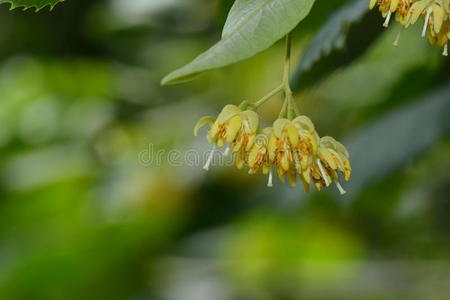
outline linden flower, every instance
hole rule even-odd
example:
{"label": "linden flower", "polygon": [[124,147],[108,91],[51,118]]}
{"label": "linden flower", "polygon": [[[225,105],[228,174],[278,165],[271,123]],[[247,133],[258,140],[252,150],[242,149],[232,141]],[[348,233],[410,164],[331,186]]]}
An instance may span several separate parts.
{"label": "linden flower", "polygon": [[[378,5],[380,11],[385,19],[383,26],[388,27],[392,14],[395,13],[396,21],[400,23],[403,27],[408,27],[413,24],[415,24],[420,17],[424,16],[424,23],[422,31],[422,37],[427,36],[430,43],[437,46],[443,47],[443,55],[448,56],[448,41],[450,38],[450,25],[448,24],[450,17],[450,0],[370,0],[370,9],[371,9]],[[400,30],[393,45],[398,46],[401,32]]]}
{"label": "linden flower", "polygon": [[420,16],[425,14],[425,19],[422,32],[422,36],[425,37],[428,30],[428,39],[431,44],[444,47],[443,55],[448,56],[448,48],[447,44],[450,32],[448,24],[449,16],[449,0],[419,0],[413,4],[409,12],[407,26],[411,24],[415,24]]}
{"label": "linden flower", "polygon": [[407,26],[409,12],[413,3],[411,0],[401,0],[398,5],[396,12],[396,21],[400,23],[403,26]]}
{"label": "linden flower", "polygon": [[422,32],[422,36],[425,37],[428,28],[429,28],[436,33],[439,33],[443,23],[448,17],[442,5],[441,1],[437,0],[419,0],[412,5],[409,11],[408,20],[408,25],[416,23],[419,17],[425,14],[425,20]]}
{"label": "linden flower", "polygon": [[339,172],[343,175],[345,180],[348,181],[351,175],[351,167],[349,159],[349,154],[346,148],[332,137],[325,136],[321,138],[317,155],[314,159],[313,165],[310,165],[311,169],[309,174],[310,178],[305,178],[308,183],[312,180],[315,187],[319,190],[323,187],[328,187],[333,182],[336,184],[341,194],[345,194],[346,192],[342,187],[339,181]]}
{"label": "linden flower", "polygon": [[238,158],[242,163],[237,164],[243,166],[243,153],[251,148],[254,142],[259,125],[259,118],[256,112],[248,110],[243,112],[238,106],[232,105],[226,105],[217,118],[218,119],[208,116],[201,118],[197,123],[194,129],[194,135],[197,136],[200,129],[207,124],[210,126],[207,137],[209,142],[213,144],[213,148],[204,167],[205,170],[209,170],[216,147],[221,147],[226,143],[230,144],[225,151],[225,156],[229,153],[231,148],[233,153],[239,153]]}
{"label": "linden flower", "polygon": [[[279,119],[275,121],[273,128],[273,134],[270,136],[268,146],[270,164],[276,167],[278,175],[281,181],[284,182],[284,175],[287,175],[291,185],[296,186],[296,173],[301,174],[308,168],[308,163],[317,151],[319,138],[316,132],[313,124],[309,118],[305,116],[300,116],[291,121],[287,119]],[[269,182],[271,185],[272,170],[270,170],[269,177]]]}
{"label": "linden flower", "polygon": [[377,4],[379,7],[379,9],[385,19],[383,26],[386,27],[388,26],[392,15],[394,13],[397,11],[401,12],[401,13],[399,17],[404,13],[404,9],[408,7],[408,6],[411,1],[407,0],[371,0],[369,6],[370,9],[373,9]]}
{"label": "linden flower", "polygon": [[427,36],[430,43],[437,46],[443,47],[443,53],[441,53],[445,56],[448,56],[448,42],[450,38],[450,21],[446,21],[442,26],[441,30],[437,33],[435,33],[433,29],[429,31]]}
{"label": "linden flower", "polygon": [[[250,170],[249,171],[250,174],[255,174],[262,170],[262,173],[265,175],[269,174],[272,166],[269,157],[268,142],[270,138],[273,133],[273,128],[269,127],[262,130],[262,133],[256,136],[256,141],[248,152],[247,160],[247,164]],[[272,179],[270,176],[268,186],[272,186]]]}

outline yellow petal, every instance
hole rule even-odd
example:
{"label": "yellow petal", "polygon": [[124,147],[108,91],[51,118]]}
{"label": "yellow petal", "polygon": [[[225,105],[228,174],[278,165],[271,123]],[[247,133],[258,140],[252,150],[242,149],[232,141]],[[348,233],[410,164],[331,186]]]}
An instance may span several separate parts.
{"label": "yellow petal", "polygon": [[262,128],[262,133],[267,136],[271,136],[273,133],[273,128],[271,127],[267,127],[263,129]]}
{"label": "yellow petal", "polygon": [[[259,127],[259,118],[258,114],[254,111],[244,111],[241,115],[243,120],[247,120],[249,129],[248,133],[256,133]],[[247,128],[243,128],[246,130],[247,130]]]}
{"label": "yellow petal", "polygon": [[225,138],[227,143],[232,143],[235,139],[238,133],[241,128],[242,122],[241,118],[238,114],[230,119],[227,125],[226,136]]}
{"label": "yellow petal", "polygon": [[340,154],[343,155],[348,158],[349,157],[349,153],[345,146],[341,143],[337,141],[332,137],[328,136],[325,136],[320,139],[320,144],[321,146],[326,148],[330,148],[334,150]]}
{"label": "yellow petal", "polygon": [[244,165],[245,161],[245,158],[243,154],[239,154],[238,156],[237,154],[236,162],[236,166],[238,169],[242,169]]}
{"label": "yellow petal", "polygon": [[223,146],[224,144],[224,140],[219,138],[216,143],[219,148]]}
{"label": "yellow petal", "polygon": [[262,166],[262,173],[265,175],[269,174],[270,170],[271,169],[269,165],[265,164]]}
{"label": "yellow petal", "polygon": [[301,176],[304,182],[308,183],[309,185],[311,181],[311,170],[310,168],[306,168],[302,173]]}
{"label": "yellow petal", "polygon": [[271,135],[269,139],[268,147],[269,159],[270,161],[274,161],[276,156],[277,150],[277,138],[274,136],[276,135]]}
{"label": "yellow petal", "polygon": [[309,152],[314,154],[317,153],[318,145],[317,139],[315,135],[309,131],[307,130],[301,129],[299,132],[300,136],[302,140],[308,147]]}
{"label": "yellow petal", "polygon": [[309,159],[310,158],[306,155],[302,155],[300,161],[302,170],[304,170],[308,169]]}
{"label": "yellow petal", "polygon": [[298,127],[303,129],[311,131],[315,131],[315,127],[313,123],[309,117],[303,115],[295,118],[292,122],[293,123]]}
{"label": "yellow petal", "polygon": [[333,156],[328,149],[324,148],[319,148],[319,156],[322,162],[326,162],[330,167],[332,169],[337,169],[337,165],[335,161]]}
{"label": "yellow petal", "polygon": [[219,132],[219,124],[217,120],[216,120],[212,126],[208,133],[209,139],[214,140],[215,140]]}
{"label": "yellow petal", "polygon": [[346,181],[348,181],[349,180],[351,176],[352,170],[350,163],[348,160],[345,160],[344,163],[345,167],[344,176]]}
{"label": "yellow petal", "polygon": [[294,125],[290,124],[286,127],[287,131],[289,140],[292,145],[298,145],[299,139],[298,130]]}
{"label": "yellow petal", "polygon": [[370,0],[369,9],[373,9],[377,3],[378,0]]}
{"label": "yellow petal", "polygon": [[311,191],[310,187],[310,183],[305,181],[306,180],[302,177],[301,176],[301,180],[303,184],[304,188],[306,192],[310,192]]}
{"label": "yellow petal", "polygon": [[215,121],[215,118],[208,116],[204,116],[206,117],[202,117],[196,124],[194,130],[194,136],[196,136],[198,135],[198,131],[204,126],[208,124],[213,125]]}
{"label": "yellow petal", "polygon": [[399,1],[400,0],[391,0],[390,10],[392,13],[396,11],[398,7]]}
{"label": "yellow petal", "polygon": [[445,13],[443,9],[439,5],[435,4],[434,3],[432,7],[433,9],[433,20],[434,24],[433,25],[433,30],[436,32],[434,33],[438,33],[440,32],[444,21],[445,15]]}
{"label": "yellow petal", "polygon": [[249,167],[254,168],[257,161],[257,157],[260,152],[260,149],[257,147],[253,147],[249,153],[248,156],[248,163]]}
{"label": "yellow petal", "polygon": [[338,153],[332,149],[328,149],[328,150],[332,155],[336,163],[339,170],[343,172],[345,169],[345,165],[344,160],[347,160],[348,162],[348,159],[342,155]]}
{"label": "yellow petal", "polygon": [[249,151],[253,146],[255,144],[256,136],[257,135],[253,134],[249,136],[248,142],[246,146],[246,151]]}
{"label": "yellow petal", "polygon": [[285,174],[282,170],[279,169],[281,168],[278,168],[278,172],[277,173],[279,178],[282,183],[285,183],[284,173]]}
{"label": "yellow petal", "polygon": [[222,124],[226,122],[238,114],[241,113],[241,109],[238,108],[240,107],[233,105],[226,105],[222,110],[217,119],[218,124]]}
{"label": "yellow petal", "polygon": [[322,183],[320,181],[316,181],[314,184],[317,190],[320,191],[322,187]]}
{"label": "yellow petal", "polygon": [[288,172],[288,178],[290,183],[292,187],[295,187],[297,184],[297,175],[295,171],[296,170],[291,168]]}
{"label": "yellow petal", "polygon": [[235,153],[239,152],[241,150],[242,146],[242,140],[237,141],[239,142],[234,143],[233,147],[232,148],[232,152]]}
{"label": "yellow petal", "polygon": [[280,138],[282,137],[285,127],[291,123],[288,119],[278,119],[274,122],[273,127],[274,135]]}
{"label": "yellow petal", "polygon": [[284,153],[281,157],[280,163],[280,167],[284,170],[282,171],[288,171],[290,166],[290,165],[288,157],[288,153]]}
{"label": "yellow petal", "polygon": [[421,1],[415,2],[411,7],[409,11],[408,22],[408,23],[413,24],[415,23],[429,4],[431,2],[428,0],[423,0]]}

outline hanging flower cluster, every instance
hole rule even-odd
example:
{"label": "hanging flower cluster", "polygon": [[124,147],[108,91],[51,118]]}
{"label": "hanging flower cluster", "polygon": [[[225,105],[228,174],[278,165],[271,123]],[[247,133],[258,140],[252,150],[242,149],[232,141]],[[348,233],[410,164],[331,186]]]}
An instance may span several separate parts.
{"label": "hanging flower cluster", "polygon": [[232,153],[236,159],[237,169],[248,168],[250,174],[262,173],[268,175],[268,186],[273,187],[273,172],[277,173],[281,181],[285,182],[286,175],[292,187],[296,185],[298,177],[302,182],[306,191],[310,191],[310,185],[315,186],[318,190],[329,185],[334,182],[342,194],[346,193],[339,182],[340,172],[347,182],[351,174],[351,169],[348,152],[344,146],[333,138],[327,136],[320,138],[313,123],[308,117],[301,115],[296,117],[291,120],[287,118],[278,118],[271,127],[259,129],[259,115],[253,110],[244,110],[234,105],[226,105],[217,118],[205,117],[200,120],[195,127],[193,134],[197,135],[200,128],[209,124],[209,130],[207,136],[208,140],[214,146],[203,169],[209,170],[215,150],[219,147],[226,146],[225,155]]}
{"label": "hanging flower cluster", "polygon": [[[296,186],[298,178],[303,183],[305,190],[309,192],[312,185],[319,190],[330,185],[334,182],[342,195],[346,193],[339,181],[340,176],[349,181],[351,174],[351,167],[349,159],[349,153],[345,147],[333,138],[328,136],[320,137],[316,131],[315,126],[309,118],[300,114],[295,104],[289,83],[291,42],[290,35],[286,36],[286,53],[283,79],[280,85],[261,99],[253,103],[245,101],[238,106],[234,105],[226,105],[217,118],[208,116],[200,119],[194,129],[194,135],[198,135],[199,130],[207,124],[209,128],[206,139],[214,146],[207,159],[204,169],[209,170],[215,153],[218,148],[225,147],[224,155],[233,154],[238,169],[248,168],[248,174],[256,174],[260,172],[268,176],[268,186],[273,187],[273,175],[275,171],[281,182],[285,182],[286,176],[292,186]],[[256,112],[258,108],[280,92],[283,92],[285,96],[284,103],[278,118],[274,123],[272,127],[260,128],[260,118]]]}
{"label": "hanging flower cluster", "polygon": [[[450,38],[450,0],[370,0],[370,9],[372,9],[376,6],[378,6],[379,10],[385,19],[384,26],[387,27],[393,15],[395,15],[395,20],[401,24],[405,28],[416,23],[423,16],[424,22],[422,33],[422,37],[427,37],[429,42],[433,45],[443,47],[443,55],[448,57],[448,41]],[[400,37],[400,31],[395,41],[393,45],[398,45]]]}

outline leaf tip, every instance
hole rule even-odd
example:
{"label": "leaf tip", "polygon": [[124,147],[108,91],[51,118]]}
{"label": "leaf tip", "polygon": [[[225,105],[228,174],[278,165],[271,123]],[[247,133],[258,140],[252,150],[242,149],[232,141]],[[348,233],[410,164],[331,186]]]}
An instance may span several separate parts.
{"label": "leaf tip", "polygon": [[167,75],[161,79],[160,84],[162,86],[166,86],[170,84],[170,78],[168,78],[170,74],[168,75]]}

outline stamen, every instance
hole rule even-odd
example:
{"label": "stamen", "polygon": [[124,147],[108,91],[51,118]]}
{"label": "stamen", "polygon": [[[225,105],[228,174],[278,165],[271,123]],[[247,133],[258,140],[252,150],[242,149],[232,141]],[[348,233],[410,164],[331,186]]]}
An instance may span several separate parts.
{"label": "stamen", "polygon": [[209,171],[209,168],[213,158],[214,153],[216,149],[216,145],[213,145],[213,147],[209,155],[206,163],[203,168],[205,171]]}
{"label": "stamen", "polygon": [[226,158],[229,154],[230,152],[230,146],[227,146],[227,147],[224,152],[223,154]]}
{"label": "stamen", "polygon": [[327,187],[331,184],[330,183],[328,179],[328,175],[327,175],[323,166],[321,163],[320,159],[317,159],[317,163],[319,167],[322,177],[324,180]]}
{"label": "stamen", "polygon": [[432,12],[432,8],[431,7],[427,9],[427,12],[425,17],[425,21],[422,32],[422,37],[425,37],[426,35],[427,30],[429,22],[430,17]]}
{"label": "stamen", "polygon": [[392,13],[389,11],[385,19],[385,22],[383,24],[384,27],[388,27],[389,25],[390,20]]}
{"label": "stamen", "polygon": [[248,174],[250,175],[254,175],[255,174],[253,169],[249,169]]}
{"label": "stamen", "polygon": [[336,181],[335,183],[341,195],[343,195],[347,193],[343,188],[339,182],[340,181]]}
{"label": "stamen", "polygon": [[397,47],[398,46],[399,46],[400,39],[402,31],[402,29],[400,29],[398,33],[394,42],[393,41],[393,45]]}
{"label": "stamen", "polygon": [[268,179],[268,183],[267,186],[269,187],[273,187],[273,174],[272,170],[270,170]]}
{"label": "stamen", "polygon": [[444,47],[442,55],[444,56],[448,56],[448,44],[445,44]]}

